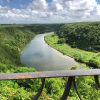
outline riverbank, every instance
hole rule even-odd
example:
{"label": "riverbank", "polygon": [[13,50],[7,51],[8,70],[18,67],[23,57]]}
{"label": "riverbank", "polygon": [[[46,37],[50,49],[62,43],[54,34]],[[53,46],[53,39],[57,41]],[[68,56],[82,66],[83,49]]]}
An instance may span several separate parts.
{"label": "riverbank", "polygon": [[59,51],[65,55],[69,56],[73,58],[77,61],[83,63],[84,63],[95,68],[100,68],[100,55],[99,57],[100,54],[98,53],[91,52],[83,50],[76,48],[71,48],[68,44],[64,43],[63,44],[59,43],[60,39],[56,34],[51,34],[53,35],[49,35],[45,36],[45,40],[47,43],[49,45]]}
{"label": "riverbank", "polygon": [[78,67],[78,63],[72,58],[68,56],[66,56],[61,53],[55,49],[51,47],[44,41],[44,37],[49,34],[53,34],[51,33],[46,34],[48,33],[44,34],[40,34],[34,37],[30,43],[26,46],[22,52],[20,57],[21,59],[21,63],[27,66],[32,66],[32,67],[34,66],[36,70],[41,71],[48,71],[61,70],[76,69]]}

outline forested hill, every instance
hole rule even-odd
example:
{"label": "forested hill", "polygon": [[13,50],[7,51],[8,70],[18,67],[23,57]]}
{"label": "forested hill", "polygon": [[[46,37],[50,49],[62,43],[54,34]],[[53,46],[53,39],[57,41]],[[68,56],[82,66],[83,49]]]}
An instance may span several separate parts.
{"label": "forested hill", "polygon": [[70,24],[66,24],[60,28],[57,32],[57,34],[58,34],[60,38],[64,38],[63,40],[67,43],[69,43],[72,47],[79,48],[86,50],[99,51],[100,51],[100,22],[91,22],[89,23],[78,23]]}
{"label": "forested hill", "polygon": [[35,24],[36,25],[0,25],[0,63],[14,65],[20,65],[20,61],[19,56],[20,58],[20,53],[22,49],[36,34],[39,34],[45,32],[49,32],[54,31],[62,25],[58,24],[60,25],[55,25],[49,24],[51,25],[44,25],[46,24],[42,25],[43,24],[39,25]]}

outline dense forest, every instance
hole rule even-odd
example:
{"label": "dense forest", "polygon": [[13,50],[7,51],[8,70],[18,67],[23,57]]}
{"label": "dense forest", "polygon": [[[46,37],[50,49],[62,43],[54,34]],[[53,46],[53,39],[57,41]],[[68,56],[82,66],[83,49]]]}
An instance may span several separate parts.
{"label": "dense forest", "polygon": [[100,22],[95,22],[93,23],[84,23],[68,24],[63,26],[57,31],[57,35],[58,34],[60,38],[64,38],[66,43],[68,43],[73,47],[82,49],[86,50],[99,51],[100,51]]}
{"label": "dense forest", "polygon": [[[83,68],[88,69],[91,67],[100,67],[100,23],[96,22],[94,23],[85,23],[65,24],[66,25],[61,24],[39,25],[0,25],[0,73],[7,73],[28,72],[32,72],[36,71],[34,68],[34,66],[30,68],[30,67],[25,66],[20,63],[20,54],[22,50],[25,46],[35,35],[40,34],[44,32],[49,32],[54,31],[56,34],[46,36],[45,39],[48,44],[61,52],[65,55],[72,57],[79,62],[81,62],[80,65]],[[36,80],[30,79],[32,80],[24,80],[4,81],[0,81],[0,100],[31,100],[31,96],[36,94],[39,89],[41,82],[39,79],[34,79]],[[100,91],[95,83],[94,79],[91,75],[87,77],[77,77],[76,83],[77,81],[78,90],[80,95],[83,100],[100,100]],[[59,100],[59,99],[63,93],[65,86],[66,82],[64,78],[53,78],[51,79],[46,79],[46,82],[45,87],[39,100]],[[72,86],[72,89],[68,98],[68,100],[78,100],[78,98]]]}

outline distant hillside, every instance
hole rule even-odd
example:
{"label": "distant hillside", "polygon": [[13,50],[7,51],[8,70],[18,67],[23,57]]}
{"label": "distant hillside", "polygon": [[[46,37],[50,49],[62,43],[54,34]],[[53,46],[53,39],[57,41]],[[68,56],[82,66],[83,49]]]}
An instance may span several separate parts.
{"label": "distant hillside", "polygon": [[60,38],[64,38],[62,40],[65,42],[70,44],[71,46],[77,48],[75,47],[80,48],[85,50],[100,51],[100,22],[91,22],[89,23],[78,23],[70,24],[66,24],[59,29],[56,33],[58,34]]}

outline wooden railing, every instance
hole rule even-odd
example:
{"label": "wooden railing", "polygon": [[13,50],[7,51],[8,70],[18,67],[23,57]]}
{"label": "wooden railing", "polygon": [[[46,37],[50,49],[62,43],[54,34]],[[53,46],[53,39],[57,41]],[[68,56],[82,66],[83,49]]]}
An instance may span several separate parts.
{"label": "wooden railing", "polygon": [[45,78],[49,78],[64,77],[68,77],[68,80],[66,85],[65,90],[61,98],[59,99],[62,100],[66,100],[68,96],[72,85],[73,85],[80,100],[82,100],[78,92],[77,87],[75,80],[75,77],[78,76],[94,76],[94,79],[96,83],[98,86],[98,88],[99,86],[100,88],[99,83],[98,75],[100,75],[100,69],[92,69],[88,70],[66,70],[62,71],[64,70],[60,71],[50,71],[34,72],[22,73],[18,73],[4,74],[6,73],[0,74],[0,80],[11,80],[26,79],[34,79],[38,78],[41,79],[42,83],[42,84],[39,91],[36,96],[34,96],[33,95],[32,100],[38,100],[38,99],[42,92],[43,88],[45,84]]}

